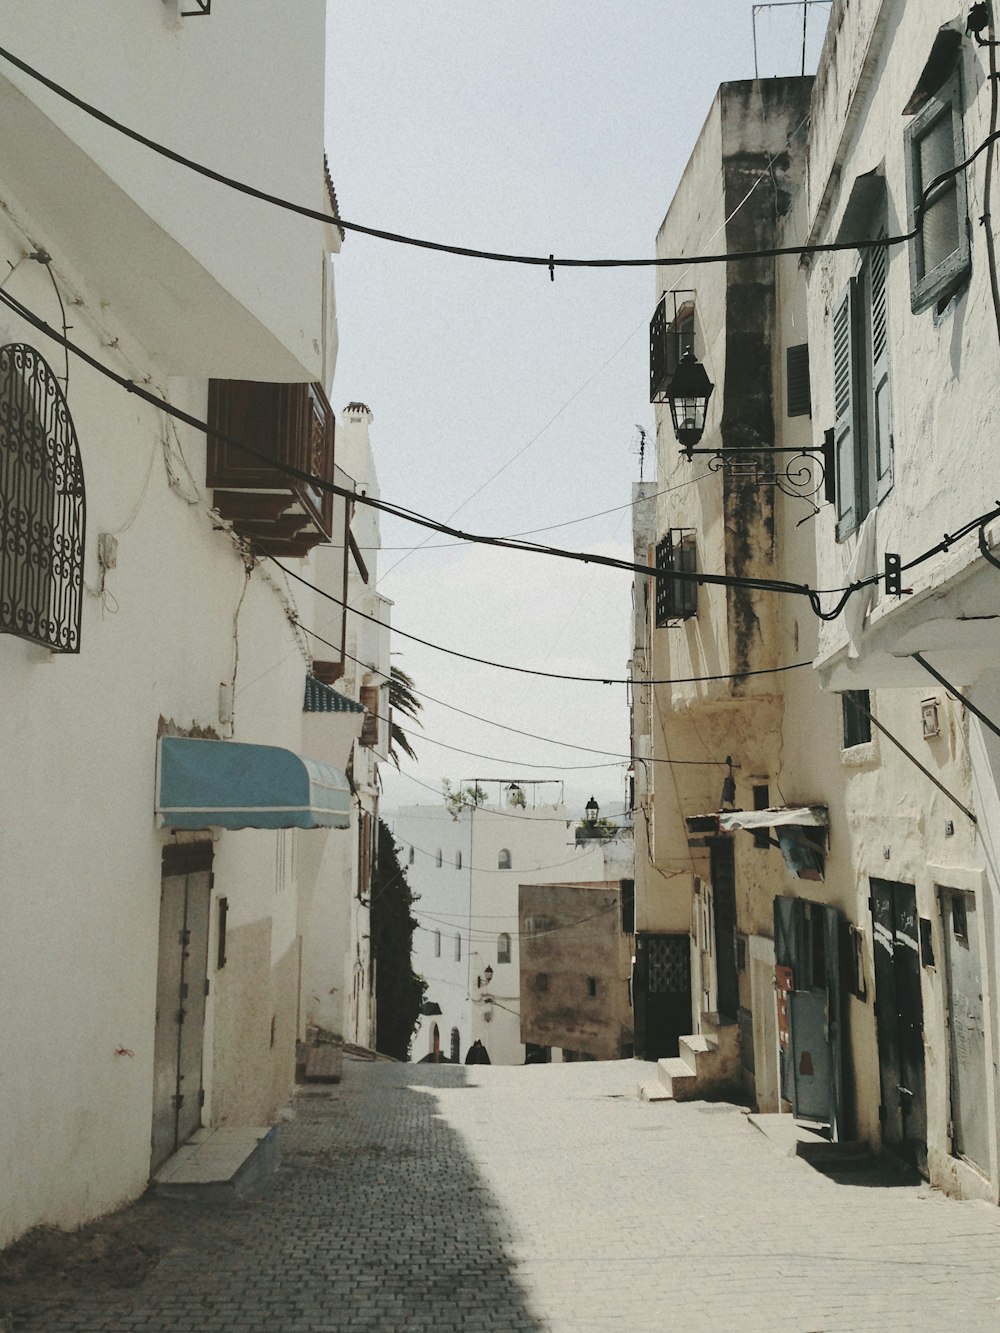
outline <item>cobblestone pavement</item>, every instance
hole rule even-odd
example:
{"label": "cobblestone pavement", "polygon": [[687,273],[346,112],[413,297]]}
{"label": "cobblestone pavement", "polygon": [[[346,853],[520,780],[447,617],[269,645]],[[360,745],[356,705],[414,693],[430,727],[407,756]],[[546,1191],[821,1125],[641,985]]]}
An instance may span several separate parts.
{"label": "cobblestone pavement", "polygon": [[296,1118],[284,1131],[284,1165],[267,1189],[252,1200],[227,1204],[146,1200],[116,1219],[119,1231],[159,1250],[159,1261],[128,1290],[55,1275],[45,1291],[0,1288],[0,1329],[7,1333],[313,1333],[522,1333],[579,1333],[591,1330],[800,1330],[1000,1330],[1000,1211],[982,1203],[956,1203],[885,1170],[829,1177],[778,1153],[737,1108],[722,1104],[643,1103],[636,1098],[639,1069],[633,1062],[520,1068],[404,1066],[347,1059],[342,1085],[298,1097]]}

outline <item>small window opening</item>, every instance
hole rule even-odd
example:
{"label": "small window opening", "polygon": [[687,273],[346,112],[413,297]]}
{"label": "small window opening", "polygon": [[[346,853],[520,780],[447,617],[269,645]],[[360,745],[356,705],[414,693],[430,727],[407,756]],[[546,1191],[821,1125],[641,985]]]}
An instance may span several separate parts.
{"label": "small window opening", "polygon": [[512,868],[512,860],[511,853],[509,849],[504,848],[499,851],[498,858],[498,868],[504,870],[508,870]]}
{"label": "small window opening", "polygon": [[842,695],[843,748],[848,749],[858,745],[870,742],[872,738],[871,721],[867,714],[871,712],[870,692],[866,690],[844,691]]}

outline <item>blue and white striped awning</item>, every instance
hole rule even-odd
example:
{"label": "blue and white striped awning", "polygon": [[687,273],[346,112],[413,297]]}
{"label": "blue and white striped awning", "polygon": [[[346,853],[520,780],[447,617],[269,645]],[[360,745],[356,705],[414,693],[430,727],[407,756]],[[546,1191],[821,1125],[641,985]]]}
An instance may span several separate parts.
{"label": "blue and white striped awning", "polygon": [[305,758],[280,747],[177,737],[162,737],[159,742],[156,807],[159,826],[180,829],[231,828],[349,828],[351,790],[346,775],[331,765]]}

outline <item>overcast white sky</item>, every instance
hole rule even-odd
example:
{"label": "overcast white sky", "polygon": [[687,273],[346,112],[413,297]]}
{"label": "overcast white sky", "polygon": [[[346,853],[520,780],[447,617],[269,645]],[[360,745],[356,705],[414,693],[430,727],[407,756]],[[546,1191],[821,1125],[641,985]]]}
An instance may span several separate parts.
{"label": "overcast white sky", "polygon": [[[754,77],[752,10],[762,77],[800,73],[802,5],[764,8],[745,0],[428,0],[330,0],[327,147],[342,214],[350,221],[476,248],[587,257],[653,255],[656,231],[720,82]],[[653,269],[549,272],[429,253],[349,233],[336,267],[340,348],[332,400],[337,411],[358,398],[374,412],[372,436],[383,497],[444,521],[505,463],[515,460],[458,513],[454,522],[472,532],[507,535],[605,513],[540,535],[551,544],[630,557],[630,486],[639,476],[637,423],[649,430],[647,325],[658,293]],[[628,674],[630,575],[478,546],[443,546],[437,536],[393,567],[427,532],[384,519],[379,587],[394,601],[393,625],[464,653],[546,671],[619,678]],[[593,792],[604,807],[624,799],[626,759],[584,753],[498,729],[426,700],[421,728],[407,726],[420,762],[385,769],[385,806],[435,799],[442,777],[558,778],[574,813]],[[422,691],[449,705],[540,736],[628,755],[626,687],[551,681],[464,662],[394,636],[395,658]],[[810,7],[807,71],[813,71],[830,9],[826,4]],[[434,740],[477,753],[484,758],[447,751]]]}

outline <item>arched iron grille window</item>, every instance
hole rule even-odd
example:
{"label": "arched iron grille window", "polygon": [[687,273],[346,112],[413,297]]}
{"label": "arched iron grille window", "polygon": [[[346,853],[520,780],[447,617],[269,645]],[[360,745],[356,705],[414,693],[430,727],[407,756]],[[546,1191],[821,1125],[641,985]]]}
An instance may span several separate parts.
{"label": "arched iron grille window", "polygon": [[79,652],[82,605],[85,516],[84,480],[77,439],[64,394],[48,364],[34,348],[24,344],[10,344],[0,348],[0,633],[10,633],[60,652]]}

